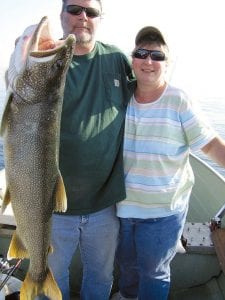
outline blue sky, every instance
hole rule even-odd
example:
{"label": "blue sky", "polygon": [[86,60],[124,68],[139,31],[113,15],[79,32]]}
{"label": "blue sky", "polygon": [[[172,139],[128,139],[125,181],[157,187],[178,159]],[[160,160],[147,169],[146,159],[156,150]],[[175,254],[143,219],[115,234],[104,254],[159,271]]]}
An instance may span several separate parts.
{"label": "blue sky", "polygon": [[[136,1],[126,0],[103,0],[104,16],[101,27],[98,34],[98,39],[118,46],[127,53],[131,53],[134,43],[134,39],[137,32],[142,26],[151,25],[158,27],[164,34],[169,44],[173,59],[172,83],[180,86],[196,98],[203,97],[225,97],[225,91],[224,87],[225,79],[224,73],[225,67],[225,61],[224,57],[225,49],[225,35],[224,0],[159,0],[155,1],[149,0],[140,0]],[[59,16],[61,5],[61,0],[13,0],[9,1],[0,1],[0,8],[1,14],[0,22],[1,34],[0,57],[0,70],[7,68],[9,58],[14,46],[14,41],[24,30],[27,26],[37,23],[45,15],[49,16],[51,23],[54,37],[61,38],[61,30]]]}

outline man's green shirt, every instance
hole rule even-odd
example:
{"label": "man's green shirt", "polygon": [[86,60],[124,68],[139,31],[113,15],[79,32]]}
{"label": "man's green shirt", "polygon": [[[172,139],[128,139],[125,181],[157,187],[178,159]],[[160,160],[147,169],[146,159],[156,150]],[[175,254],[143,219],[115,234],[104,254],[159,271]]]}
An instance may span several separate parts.
{"label": "man's green shirt", "polygon": [[126,105],[131,95],[127,87],[127,78],[132,76],[130,67],[126,56],[119,51],[116,47],[97,42],[95,48],[90,54],[79,56],[74,56],[69,69],[65,87],[61,126],[60,156],[59,160],[60,164],[60,170],[62,174],[66,190],[68,202],[68,208],[66,213],[75,215],[88,214],[105,208],[125,198],[125,191],[123,165],[123,139]]}

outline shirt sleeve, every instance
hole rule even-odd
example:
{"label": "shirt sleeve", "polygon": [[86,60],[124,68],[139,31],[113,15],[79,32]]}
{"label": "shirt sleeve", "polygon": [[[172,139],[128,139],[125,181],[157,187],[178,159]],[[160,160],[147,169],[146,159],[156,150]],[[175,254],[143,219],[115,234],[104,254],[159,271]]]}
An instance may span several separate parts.
{"label": "shirt sleeve", "polygon": [[180,115],[181,121],[184,131],[187,143],[193,151],[199,150],[210,142],[217,134],[215,130],[211,126],[209,122],[206,117],[201,110],[197,103],[192,103],[186,95],[184,98],[181,107]]}

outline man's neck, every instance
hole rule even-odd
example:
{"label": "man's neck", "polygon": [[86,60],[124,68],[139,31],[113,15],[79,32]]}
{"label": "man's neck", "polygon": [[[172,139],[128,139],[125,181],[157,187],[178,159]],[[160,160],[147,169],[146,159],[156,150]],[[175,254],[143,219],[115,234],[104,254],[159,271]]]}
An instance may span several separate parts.
{"label": "man's neck", "polygon": [[77,55],[84,55],[89,53],[93,51],[91,50],[93,50],[95,46],[95,42],[87,44],[75,44],[74,49],[74,54]]}

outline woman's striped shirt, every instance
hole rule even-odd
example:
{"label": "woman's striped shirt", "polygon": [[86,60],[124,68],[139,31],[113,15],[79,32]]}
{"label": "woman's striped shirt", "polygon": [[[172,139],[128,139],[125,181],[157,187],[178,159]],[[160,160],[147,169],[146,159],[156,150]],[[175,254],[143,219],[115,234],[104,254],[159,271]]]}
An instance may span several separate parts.
{"label": "woman's striped shirt", "polygon": [[161,97],[155,102],[143,104],[138,102],[132,97],[127,109],[125,129],[124,148],[124,162],[126,189],[127,196],[125,200],[117,204],[117,213],[119,217],[142,218],[150,218],[167,216],[182,210],[187,206],[192,187],[194,183],[194,176],[189,161],[189,156],[190,150],[199,150],[213,139],[217,135],[214,131],[203,119],[200,112],[196,110],[191,102],[183,91],[172,86],[168,86]]}

